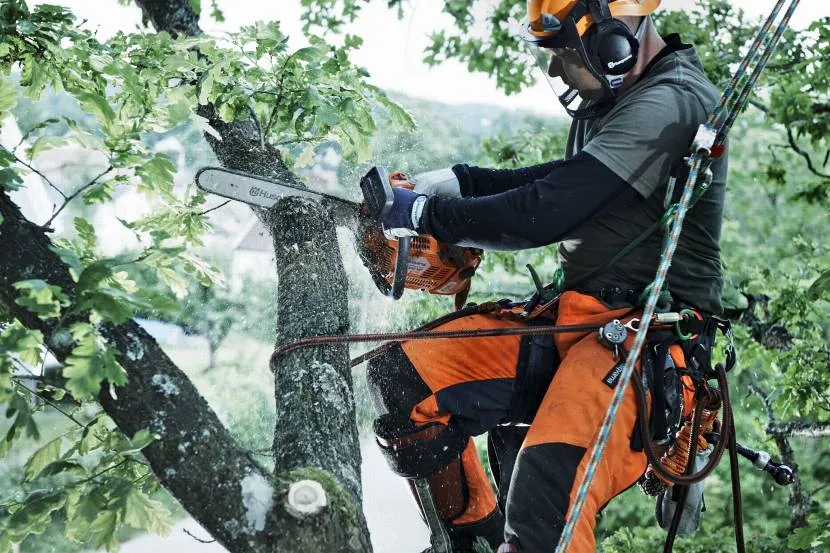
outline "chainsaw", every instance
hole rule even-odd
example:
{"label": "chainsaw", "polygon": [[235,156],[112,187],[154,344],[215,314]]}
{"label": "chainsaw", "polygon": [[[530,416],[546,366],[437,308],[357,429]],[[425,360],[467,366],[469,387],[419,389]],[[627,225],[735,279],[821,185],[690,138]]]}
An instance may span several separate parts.
{"label": "chainsaw", "polygon": [[399,299],[406,288],[439,295],[454,295],[456,308],[463,306],[470,288],[471,279],[481,262],[482,250],[473,248],[444,244],[427,235],[387,238],[377,221],[391,209],[394,199],[392,187],[413,189],[414,185],[403,172],[388,173],[383,167],[374,167],[359,181],[363,197],[362,203],[300,187],[294,184],[267,179],[244,172],[216,167],[206,167],[199,170],[195,177],[196,185],[205,191],[248,204],[269,208],[285,197],[302,197],[316,200],[334,209],[334,215],[356,216],[361,223],[357,244],[359,256],[369,271],[375,285],[386,296]]}

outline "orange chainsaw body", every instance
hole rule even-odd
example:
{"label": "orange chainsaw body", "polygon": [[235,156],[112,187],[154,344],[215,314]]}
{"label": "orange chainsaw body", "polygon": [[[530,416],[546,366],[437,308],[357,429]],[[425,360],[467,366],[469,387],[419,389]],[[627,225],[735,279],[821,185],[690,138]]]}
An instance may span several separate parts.
{"label": "orange chainsaw body", "polygon": [[[483,251],[479,249],[443,244],[427,234],[411,237],[405,279],[405,288],[441,295],[456,295],[456,304],[463,304],[470,287],[470,281],[480,264]],[[391,286],[395,275],[395,267],[399,249],[398,239],[387,239],[377,227],[369,228],[364,237],[364,245],[371,254],[378,275]],[[411,189],[415,186],[409,181],[404,173],[394,172],[388,176],[392,188],[398,187]]]}

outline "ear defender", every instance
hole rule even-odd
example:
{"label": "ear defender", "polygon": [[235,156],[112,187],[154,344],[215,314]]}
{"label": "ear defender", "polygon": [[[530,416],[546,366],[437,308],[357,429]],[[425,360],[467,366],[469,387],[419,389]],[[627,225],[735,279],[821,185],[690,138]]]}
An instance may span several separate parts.
{"label": "ear defender", "polygon": [[585,41],[587,51],[592,58],[591,62],[603,74],[617,76],[623,75],[632,69],[637,62],[639,50],[639,41],[631,32],[627,25],[612,16],[607,0],[587,0],[587,4],[591,14],[594,24]]}

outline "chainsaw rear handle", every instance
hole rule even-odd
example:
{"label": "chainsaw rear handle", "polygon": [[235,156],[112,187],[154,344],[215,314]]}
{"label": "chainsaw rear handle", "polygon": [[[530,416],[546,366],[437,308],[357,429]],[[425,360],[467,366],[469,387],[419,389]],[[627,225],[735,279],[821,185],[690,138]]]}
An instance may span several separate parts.
{"label": "chainsaw rear handle", "polygon": [[[364,199],[364,204],[368,215],[373,221],[378,221],[389,212],[394,202],[394,196],[387,171],[383,167],[375,166],[361,179],[360,184]],[[395,299],[399,299],[402,295],[405,288],[411,241],[411,237],[401,237],[397,239],[398,245],[397,257],[394,261],[394,273],[391,285],[379,286],[382,293]]]}

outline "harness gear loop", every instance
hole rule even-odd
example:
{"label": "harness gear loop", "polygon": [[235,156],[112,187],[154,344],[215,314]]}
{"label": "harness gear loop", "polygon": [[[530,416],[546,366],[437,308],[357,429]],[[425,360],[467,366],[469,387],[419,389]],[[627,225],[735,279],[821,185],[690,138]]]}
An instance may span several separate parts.
{"label": "harness gear loop", "polygon": [[[696,336],[693,332],[685,333],[683,332],[681,326],[680,321],[675,322],[675,331],[678,337],[683,341],[687,341],[694,338]],[[687,319],[692,318],[696,318],[702,321],[703,318],[690,309],[682,309],[679,313]]]}

